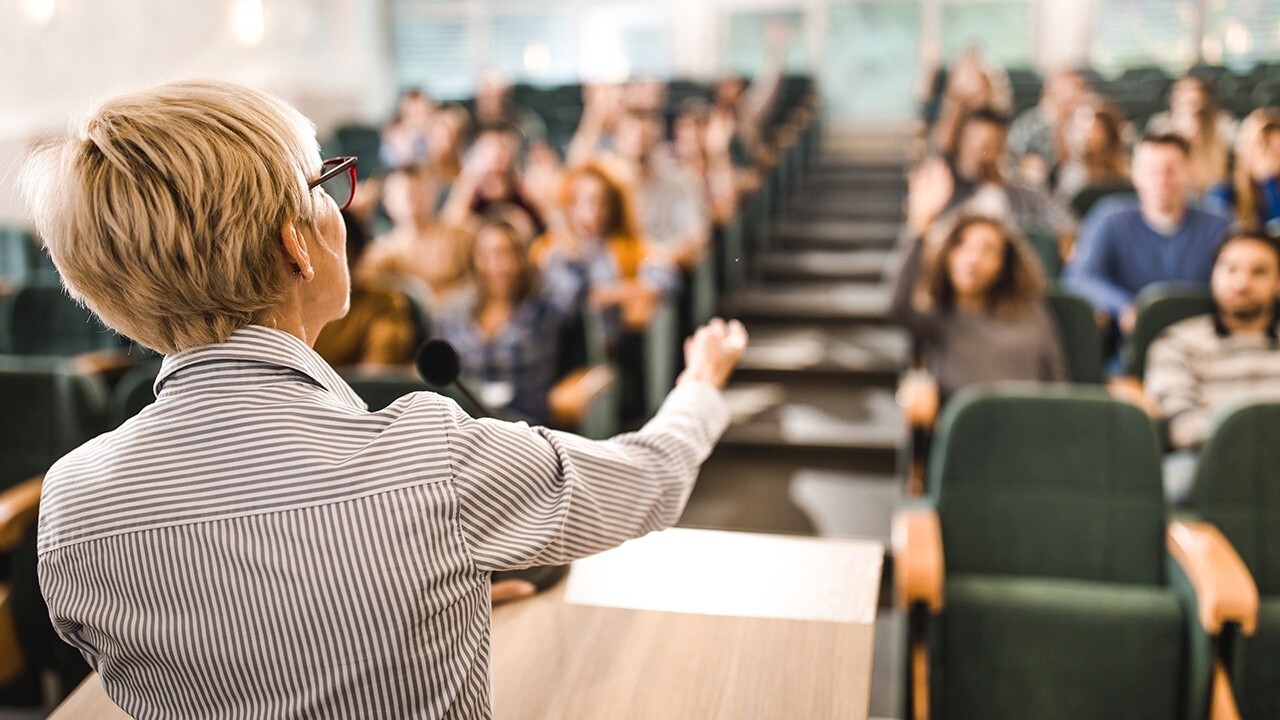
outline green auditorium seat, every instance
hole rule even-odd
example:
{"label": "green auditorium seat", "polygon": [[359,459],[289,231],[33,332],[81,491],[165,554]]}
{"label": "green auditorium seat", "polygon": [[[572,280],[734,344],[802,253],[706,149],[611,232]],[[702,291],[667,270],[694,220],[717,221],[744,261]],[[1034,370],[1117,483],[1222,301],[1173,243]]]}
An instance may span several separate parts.
{"label": "green auditorium seat", "polygon": [[116,383],[112,389],[110,404],[111,425],[117,427],[155,401],[154,385],[163,360],[157,358],[140,362],[123,375]]}
{"label": "green auditorium seat", "polygon": [[1226,537],[1255,581],[1256,632],[1251,632],[1248,620],[1224,624],[1219,641],[1243,719],[1250,720],[1280,718],[1280,403],[1250,403],[1219,412],[1202,449],[1191,498],[1189,523],[1208,522]]}
{"label": "green auditorium seat", "polygon": [[65,356],[96,351],[120,349],[125,343],[124,339],[100,323],[89,310],[74,301],[58,286],[40,285],[23,287],[15,294],[8,308],[9,316],[6,323],[10,334],[9,352],[20,355],[54,355]]}
{"label": "green auditorium seat", "polygon": [[57,459],[108,428],[108,390],[103,380],[96,375],[77,370],[74,362],[65,358],[0,356],[0,439],[0,490],[44,472]]}
{"label": "green auditorium seat", "polygon": [[1089,302],[1080,296],[1058,289],[1051,289],[1046,295],[1046,302],[1057,323],[1067,360],[1071,382],[1099,384],[1104,382],[1102,337],[1093,309]]}
{"label": "green auditorium seat", "polygon": [[1146,288],[1135,297],[1134,305],[1138,313],[1134,331],[1122,348],[1123,373],[1129,377],[1142,378],[1145,373],[1147,351],[1151,343],[1169,326],[1187,318],[1213,311],[1212,299],[1208,288],[1200,285],[1181,283],[1159,283]]}
{"label": "green auditorium seat", "polygon": [[1027,232],[1026,237],[1035,252],[1041,263],[1042,269],[1047,279],[1056,280],[1061,274],[1063,267],[1063,263],[1057,238],[1052,233],[1044,232]]}
{"label": "green auditorium seat", "polygon": [[349,124],[338,127],[335,131],[335,137],[338,144],[346,154],[358,157],[358,177],[363,180],[382,167],[381,154],[381,134],[377,128],[369,125],[357,124]]}
{"label": "green auditorium seat", "polygon": [[646,417],[655,414],[673,385],[678,368],[676,364],[680,356],[679,320],[676,308],[669,303],[663,303],[656,311],[644,336],[643,361],[645,405]]}
{"label": "green auditorium seat", "polygon": [[1190,668],[1204,668],[1207,643],[1190,644],[1185,595],[1178,592],[1180,572],[1165,550],[1165,510],[1160,474],[1160,449],[1153,425],[1138,408],[1109,398],[1102,390],[1075,386],[1035,391],[1010,387],[969,390],[956,397],[945,409],[929,469],[928,496],[894,516],[894,578],[900,604],[908,608],[905,718],[1023,720],[1200,718],[1202,714],[1187,712],[1187,697],[1209,681],[1204,676],[1189,677]]}
{"label": "green auditorium seat", "polygon": [[4,288],[12,288],[28,283],[36,265],[36,254],[38,250],[31,235],[20,228],[0,227],[0,294],[4,294]]}

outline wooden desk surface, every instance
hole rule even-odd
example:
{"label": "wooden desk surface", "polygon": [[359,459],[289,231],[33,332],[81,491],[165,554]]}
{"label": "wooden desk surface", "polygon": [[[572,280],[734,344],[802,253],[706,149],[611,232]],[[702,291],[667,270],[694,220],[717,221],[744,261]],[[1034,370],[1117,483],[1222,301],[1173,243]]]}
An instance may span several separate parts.
{"label": "wooden desk surface", "polygon": [[[540,596],[493,610],[494,711],[499,720],[670,718],[867,718],[875,619],[883,551],[879,543],[681,529],[671,529],[575,563],[567,581]],[[106,698],[95,674],[50,716],[51,720],[105,719],[127,717]]]}

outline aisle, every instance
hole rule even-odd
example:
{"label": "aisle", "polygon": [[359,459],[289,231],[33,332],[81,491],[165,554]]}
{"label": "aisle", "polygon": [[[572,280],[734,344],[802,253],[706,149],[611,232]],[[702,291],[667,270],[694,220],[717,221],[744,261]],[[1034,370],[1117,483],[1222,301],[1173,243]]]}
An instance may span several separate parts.
{"label": "aisle", "polygon": [[[894,468],[906,433],[892,393],[896,379],[908,356],[909,343],[903,331],[884,324],[889,295],[882,275],[900,225],[905,186],[902,164],[824,153],[771,229],[769,248],[759,256],[748,285],[726,301],[725,313],[745,321],[753,342],[726,394],[734,411],[734,424],[705,466],[681,522],[682,526],[872,539],[888,544],[890,515],[901,490]],[[878,626],[871,715],[888,718],[894,714],[896,617],[884,606]]]}

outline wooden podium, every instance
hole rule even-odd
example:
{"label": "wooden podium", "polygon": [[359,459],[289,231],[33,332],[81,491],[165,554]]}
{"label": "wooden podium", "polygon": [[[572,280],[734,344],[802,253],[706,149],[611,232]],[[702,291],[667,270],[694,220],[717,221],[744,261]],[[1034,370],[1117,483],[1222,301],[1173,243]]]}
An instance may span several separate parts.
{"label": "wooden podium", "polygon": [[[671,528],[575,563],[565,583],[542,595],[493,610],[494,715],[497,720],[723,718],[788,719],[867,718],[876,612],[883,550],[879,543]],[[53,720],[127,717],[106,698],[95,674],[49,717]]]}

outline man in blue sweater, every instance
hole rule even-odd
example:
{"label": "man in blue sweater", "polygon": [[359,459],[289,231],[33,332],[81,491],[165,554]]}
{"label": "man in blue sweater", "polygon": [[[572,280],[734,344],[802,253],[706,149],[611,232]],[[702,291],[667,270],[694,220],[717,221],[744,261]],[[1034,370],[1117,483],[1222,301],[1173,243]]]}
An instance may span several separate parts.
{"label": "man in blue sweater", "polygon": [[1135,149],[1131,175],[1137,194],[1105,198],[1086,216],[1080,232],[1076,253],[1065,274],[1064,286],[1088,298],[1097,310],[1111,318],[1125,336],[1132,332],[1137,315],[1131,301],[1145,286],[1161,281],[1188,281],[1208,284],[1216,252],[1231,219],[1190,205],[1188,198],[1190,175],[1190,147],[1184,138],[1173,134],[1144,136]]}

